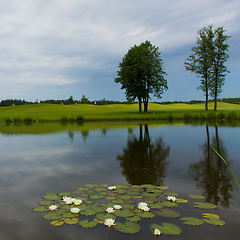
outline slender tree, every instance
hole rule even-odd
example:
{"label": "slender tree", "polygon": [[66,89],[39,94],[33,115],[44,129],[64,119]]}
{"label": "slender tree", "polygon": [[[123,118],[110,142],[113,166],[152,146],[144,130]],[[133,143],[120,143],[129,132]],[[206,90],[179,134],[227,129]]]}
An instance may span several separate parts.
{"label": "slender tree", "polygon": [[212,27],[211,26],[208,28],[204,28],[198,31],[199,37],[198,39],[197,37],[197,46],[192,48],[193,55],[192,53],[186,60],[185,65],[185,69],[190,71],[196,73],[199,78],[200,76],[200,86],[197,88],[203,90],[205,97],[205,110],[208,111],[208,101],[209,93],[208,93],[210,85],[211,75],[212,60],[209,53],[210,50],[212,45],[213,37]]}
{"label": "slender tree", "polygon": [[214,99],[214,111],[218,110],[217,109],[217,99],[218,95],[222,92],[222,86],[224,86],[226,73],[230,73],[227,69],[227,68],[224,64],[230,56],[225,52],[228,51],[228,50],[229,45],[225,42],[231,37],[223,34],[227,31],[222,28],[224,27],[218,27],[214,32],[215,38],[213,43],[214,45],[214,51],[211,53],[212,57],[212,83],[210,89],[210,94]]}
{"label": "slender tree", "polygon": [[147,112],[148,106],[148,102],[150,98],[150,94],[153,94],[155,97],[160,98],[164,91],[168,89],[167,80],[163,78],[166,73],[163,68],[163,62],[161,58],[159,50],[156,46],[151,44],[150,41],[146,41],[138,46],[135,45],[129,49],[127,54],[123,57],[122,61],[119,65],[118,77],[114,81],[122,84],[121,89],[125,89],[125,93],[127,98],[136,99],[137,97],[139,104],[139,112],[143,111],[142,110],[142,103],[144,103],[144,112]]}

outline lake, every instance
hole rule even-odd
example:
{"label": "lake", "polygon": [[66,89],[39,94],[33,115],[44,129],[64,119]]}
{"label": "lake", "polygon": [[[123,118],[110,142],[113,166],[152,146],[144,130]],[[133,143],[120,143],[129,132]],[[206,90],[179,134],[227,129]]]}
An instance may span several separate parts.
{"label": "lake", "polygon": [[[240,216],[240,191],[229,170],[223,162],[210,147],[217,149],[228,163],[236,178],[240,181],[240,149],[239,145],[240,127],[235,126],[209,124],[159,123],[100,123],[70,124],[59,124],[0,125],[0,214],[0,239],[6,240],[75,239],[155,239],[149,226],[154,223],[159,225],[164,222],[174,224],[182,229],[182,233],[178,235],[161,235],[165,239],[219,239],[238,239],[240,234],[239,222]],[[100,223],[92,228],[83,228],[76,224],[64,224],[60,226],[52,226],[51,221],[41,218],[45,213],[32,211],[46,193],[54,193],[71,192],[82,187],[86,184],[98,184],[105,188],[110,185],[145,186],[143,185],[167,186],[171,188],[158,196],[161,200],[166,201],[167,191],[181,194],[177,198],[188,200],[188,203],[178,203],[178,207],[169,207],[168,209],[176,210],[182,216],[174,218],[159,216],[152,218],[142,218],[137,224],[141,225],[141,230],[133,235],[119,232],[112,227],[109,228]],[[205,223],[199,226],[186,225],[180,218],[185,217],[191,217],[202,218],[202,213],[211,213],[219,215],[226,225],[222,226],[216,226]],[[207,202],[218,206],[213,209],[205,209],[193,207],[194,202]],[[190,199],[189,194],[205,196],[203,200]],[[92,221],[94,216],[79,216],[79,220],[87,219]],[[111,202],[110,198],[92,201],[102,203]],[[127,203],[139,202],[145,199],[132,198]],[[149,212],[155,212],[154,207]],[[79,190],[80,192],[85,194],[84,190]],[[122,218],[118,218],[123,222]]]}

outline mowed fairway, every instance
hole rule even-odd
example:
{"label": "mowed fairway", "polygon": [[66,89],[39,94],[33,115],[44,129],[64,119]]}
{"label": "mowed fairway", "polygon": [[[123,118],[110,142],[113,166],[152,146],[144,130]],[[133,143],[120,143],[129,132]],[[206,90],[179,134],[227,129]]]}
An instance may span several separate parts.
{"label": "mowed fairway", "polygon": [[[174,118],[184,118],[184,115],[189,114],[195,115],[202,114],[206,115],[206,114],[213,112],[213,103],[209,103],[209,109],[208,113],[204,109],[204,103],[196,104],[188,104],[180,103],[163,105],[154,103],[149,103],[148,113],[138,113],[138,103],[135,104],[117,104],[101,105],[79,104],[68,105],[46,104],[36,104],[15,106],[3,107],[0,108],[0,120],[1,122],[17,120],[20,121],[29,118],[35,121],[59,121],[64,118],[67,119],[73,119],[81,116],[85,120],[103,120],[107,121],[112,120],[145,120],[168,119],[170,115]],[[218,102],[218,110],[215,114],[222,113],[226,113],[235,112],[239,117],[240,111],[240,105]]]}

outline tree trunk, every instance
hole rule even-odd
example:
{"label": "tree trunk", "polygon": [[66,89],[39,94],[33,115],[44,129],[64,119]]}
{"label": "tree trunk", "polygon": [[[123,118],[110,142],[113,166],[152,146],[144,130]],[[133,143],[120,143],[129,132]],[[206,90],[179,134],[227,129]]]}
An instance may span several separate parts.
{"label": "tree trunk", "polygon": [[141,98],[142,97],[138,98],[139,102],[139,112],[142,112],[142,105]]}
{"label": "tree trunk", "polygon": [[217,87],[218,80],[217,82],[218,78],[218,72],[216,69],[215,78],[214,95],[214,111],[217,111],[217,95],[218,85]]}
{"label": "tree trunk", "polygon": [[148,108],[148,97],[144,102],[144,112],[147,112]]}
{"label": "tree trunk", "polygon": [[205,106],[205,110],[208,111],[208,90],[206,88],[206,95]]}

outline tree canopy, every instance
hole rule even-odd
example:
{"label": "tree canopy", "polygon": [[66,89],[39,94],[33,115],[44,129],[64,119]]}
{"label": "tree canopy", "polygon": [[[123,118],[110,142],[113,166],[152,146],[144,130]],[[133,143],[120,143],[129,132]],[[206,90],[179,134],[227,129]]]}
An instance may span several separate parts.
{"label": "tree canopy", "polygon": [[123,57],[122,61],[119,65],[118,77],[114,81],[122,84],[121,89],[125,89],[126,98],[130,98],[134,100],[137,98],[139,103],[139,112],[141,112],[141,106],[143,101],[144,107],[144,112],[147,112],[149,98],[152,93],[155,97],[160,98],[164,91],[168,89],[167,81],[164,77],[166,73],[163,68],[163,62],[160,55],[159,49],[149,41],[146,41],[138,46],[135,45],[128,50],[127,54]]}

